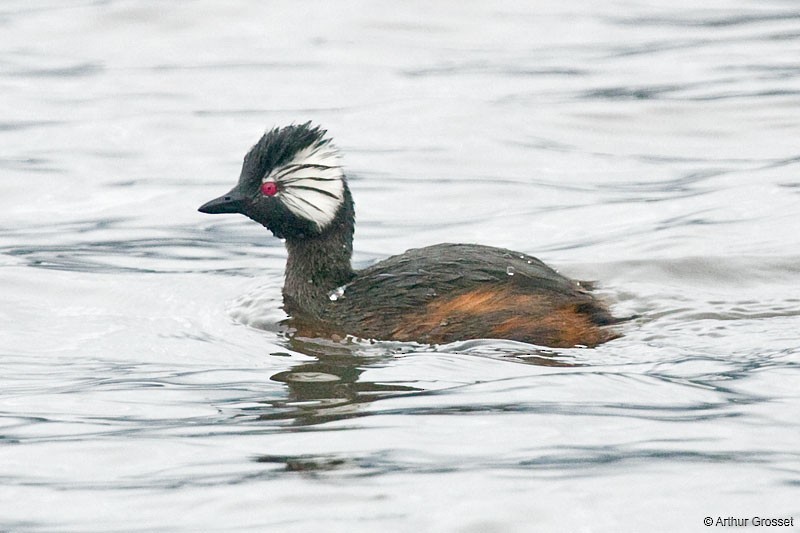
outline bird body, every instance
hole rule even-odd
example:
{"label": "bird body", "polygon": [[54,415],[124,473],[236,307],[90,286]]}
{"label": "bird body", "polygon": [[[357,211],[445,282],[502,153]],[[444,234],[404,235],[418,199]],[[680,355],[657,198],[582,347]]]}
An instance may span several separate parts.
{"label": "bird body", "polygon": [[230,192],[199,207],[205,213],[241,213],[267,227],[275,236],[285,239],[288,254],[283,292],[284,307],[297,334],[308,336],[350,335],[370,339],[444,343],[473,338],[502,338],[555,347],[583,345],[592,347],[619,335],[606,327],[618,321],[585,285],[565,277],[530,255],[493,247],[468,244],[442,244],[410,250],[358,271],[352,270],[351,263],[355,216],[353,199],[335,149],[323,130],[308,123],[273,129],[265,134],[246,156],[238,184]]}

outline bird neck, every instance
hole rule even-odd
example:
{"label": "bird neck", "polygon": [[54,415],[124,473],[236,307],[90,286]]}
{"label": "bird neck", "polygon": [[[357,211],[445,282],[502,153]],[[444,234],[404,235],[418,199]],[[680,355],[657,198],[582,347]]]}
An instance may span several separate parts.
{"label": "bird neck", "polygon": [[336,217],[322,233],[316,236],[292,239],[287,237],[286,244],[288,255],[283,292],[285,310],[291,316],[300,316],[322,319],[326,305],[330,303],[330,293],[337,288],[351,281],[354,275],[351,265],[354,224],[354,211],[349,191],[346,191],[344,203]]}

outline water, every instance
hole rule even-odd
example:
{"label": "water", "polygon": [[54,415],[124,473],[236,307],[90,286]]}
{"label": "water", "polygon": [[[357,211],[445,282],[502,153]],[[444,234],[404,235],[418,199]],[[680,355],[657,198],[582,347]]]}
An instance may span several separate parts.
{"label": "water", "polygon": [[[800,524],[798,425],[800,362],[800,62],[800,11],[793,1],[633,2],[566,2],[414,2],[395,5],[360,2],[4,2],[0,8],[0,199],[0,319],[0,530],[28,532],[103,531],[500,531],[704,531],[703,517],[793,517]],[[405,249],[444,241],[488,243],[535,255],[573,277],[596,280],[617,313],[642,316],[624,327],[625,336],[595,349],[548,350],[512,342],[472,341],[445,346],[289,341],[277,332],[284,253],[281,243],[244,217],[200,215],[195,208],[233,186],[243,154],[267,127],[311,119],[327,127],[342,150],[357,205],[356,263],[361,266]]]}

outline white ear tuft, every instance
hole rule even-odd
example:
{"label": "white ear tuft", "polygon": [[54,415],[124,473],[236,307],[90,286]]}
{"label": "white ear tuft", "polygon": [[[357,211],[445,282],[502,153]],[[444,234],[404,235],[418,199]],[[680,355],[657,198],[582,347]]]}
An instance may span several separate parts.
{"label": "white ear tuft", "polygon": [[327,140],[312,145],[300,151],[286,164],[276,168],[263,179],[262,183],[273,181],[278,185],[278,191],[276,195],[291,212],[312,222],[321,230],[325,228],[334,218],[344,198],[344,177],[340,162],[338,151]]}

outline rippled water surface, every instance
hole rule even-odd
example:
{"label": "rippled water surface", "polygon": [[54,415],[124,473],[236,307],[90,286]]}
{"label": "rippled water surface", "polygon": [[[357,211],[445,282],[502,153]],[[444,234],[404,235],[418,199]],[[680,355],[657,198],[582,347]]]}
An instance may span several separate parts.
{"label": "rippled water surface", "polygon": [[[800,527],[800,11],[795,1],[433,2],[58,2],[9,0],[0,5],[0,299],[0,530],[29,532],[368,531],[528,532],[704,531],[703,517],[792,517]],[[571,276],[597,280],[616,313],[640,315],[622,328],[625,336],[595,349],[552,350],[506,341],[472,341],[434,347],[409,344],[288,340],[277,329],[285,252],[280,241],[243,217],[200,215],[197,206],[233,186],[245,151],[267,127],[306,120],[323,123],[341,148],[357,205],[356,262],[360,267],[406,249],[445,241],[486,243],[536,255]]]}

